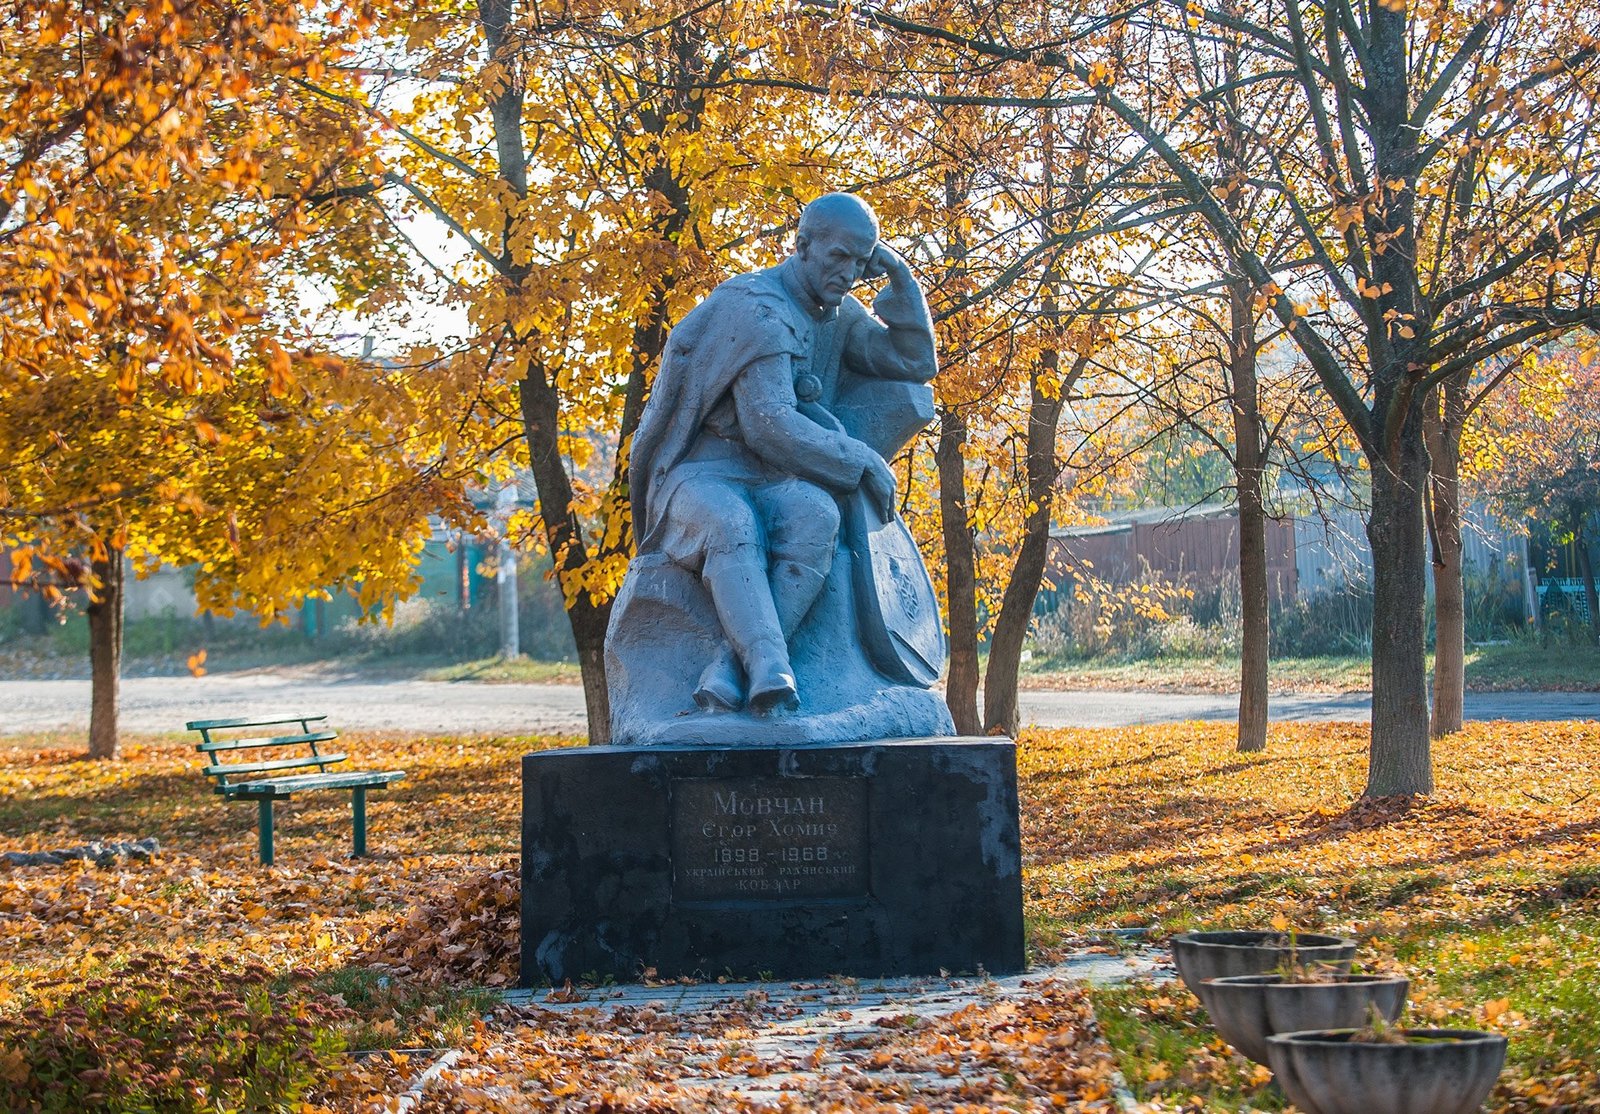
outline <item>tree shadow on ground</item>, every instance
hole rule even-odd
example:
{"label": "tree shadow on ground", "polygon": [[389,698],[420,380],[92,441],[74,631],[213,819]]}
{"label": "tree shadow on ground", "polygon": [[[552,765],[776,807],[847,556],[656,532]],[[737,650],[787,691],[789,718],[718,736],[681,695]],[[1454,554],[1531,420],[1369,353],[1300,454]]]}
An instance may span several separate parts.
{"label": "tree shadow on ground", "polygon": [[1255,801],[1244,801],[1211,795],[1191,795],[1132,805],[1114,796],[1070,805],[1060,809],[1025,809],[1023,815],[1023,839],[1060,857],[1111,854],[1152,848],[1202,832],[1208,833],[1225,826],[1278,823],[1283,817]]}

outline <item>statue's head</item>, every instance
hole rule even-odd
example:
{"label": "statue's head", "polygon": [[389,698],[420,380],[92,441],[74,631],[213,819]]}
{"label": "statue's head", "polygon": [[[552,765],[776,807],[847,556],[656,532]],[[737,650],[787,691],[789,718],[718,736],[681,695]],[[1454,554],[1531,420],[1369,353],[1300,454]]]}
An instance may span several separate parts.
{"label": "statue's head", "polygon": [[858,197],[844,193],[830,193],[817,198],[807,205],[801,214],[793,259],[796,275],[809,296],[822,306],[837,307],[853,286],[861,279],[878,241],[879,228],[877,219],[868,205]]}

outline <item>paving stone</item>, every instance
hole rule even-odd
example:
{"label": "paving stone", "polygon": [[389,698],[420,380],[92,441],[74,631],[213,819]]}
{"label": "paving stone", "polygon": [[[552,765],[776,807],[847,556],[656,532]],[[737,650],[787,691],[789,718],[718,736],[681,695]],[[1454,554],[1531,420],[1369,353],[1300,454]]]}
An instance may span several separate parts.
{"label": "paving stone", "polygon": [[[623,985],[571,990],[503,990],[506,1004],[557,1011],[592,1011],[598,1020],[618,1010],[650,1010],[682,1019],[685,1036],[705,1016],[757,1007],[766,1020],[754,1023],[749,1037],[738,1040],[740,1049],[775,1068],[769,1075],[751,1078],[708,1072],[709,1078],[681,1078],[679,1085],[693,1090],[775,1100],[782,1094],[810,1093],[824,1084],[824,1073],[836,1083],[842,1075],[866,1075],[866,1060],[895,1018],[939,1018],[972,1004],[990,1004],[1027,997],[1030,986],[1047,980],[1112,985],[1143,976],[1165,982],[1175,977],[1164,949],[1134,948],[1120,954],[1082,953],[1056,964],[1002,977],[910,977],[874,980],[837,979],[813,981]],[[873,1093],[908,1098],[961,1088],[968,1080],[929,1072],[903,1072],[872,1067]],[[727,1035],[699,1046],[691,1042],[684,1064],[698,1068],[708,1067],[727,1051]],[[806,1062],[821,1048],[832,1060],[826,1072],[792,1068]]]}

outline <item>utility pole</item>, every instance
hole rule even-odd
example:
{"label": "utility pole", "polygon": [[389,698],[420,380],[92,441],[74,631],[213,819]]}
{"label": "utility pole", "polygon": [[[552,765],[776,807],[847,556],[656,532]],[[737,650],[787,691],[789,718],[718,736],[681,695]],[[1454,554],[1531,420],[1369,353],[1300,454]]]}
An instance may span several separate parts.
{"label": "utility pole", "polygon": [[520,641],[517,572],[517,556],[508,539],[506,528],[508,520],[518,500],[518,491],[514,478],[499,489],[496,499],[496,514],[500,535],[497,566],[497,581],[499,600],[501,644],[500,656],[508,661],[520,658]]}

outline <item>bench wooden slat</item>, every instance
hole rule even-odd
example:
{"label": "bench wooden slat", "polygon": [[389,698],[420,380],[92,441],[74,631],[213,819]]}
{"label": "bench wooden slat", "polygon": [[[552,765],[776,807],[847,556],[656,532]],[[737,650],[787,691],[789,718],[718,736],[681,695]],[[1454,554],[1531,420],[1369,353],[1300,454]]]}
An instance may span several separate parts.
{"label": "bench wooden slat", "polygon": [[296,792],[315,789],[347,789],[381,787],[407,776],[405,771],[351,771],[353,772],[300,775],[245,782],[229,786],[218,786],[216,791],[232,799],[281,798]]}
{"label": "bench wooden slat", "polygon": [[293,769],[298,767],[315,766],[321,767],[345,760],[348,755],[341,753],[319,754],[293,758],[246,763],[219,764],[205,767],[202,771],[209,776],[227,777],[279,770]]}
{"label": "bench wooden slat", "polygon": [[337,732],[329,731],[275,736],[250,737],[209,741],[194,745],[196,750],[202,752],[216,752],[255,748],[301,744],[307,744],[331,741],[338,738]]}
{"label": "bench wooden slat", "polygon": [[287,715],[280,718],[237,718],[231,719],[190,721],[186,723],[186,729],[200,731],[259,726],[268,726],[286,723],[321,721],[328,719],[326,713],[313,715]]}
{"label": "bench wooden slat", "polygon": [[[275,713],[262,717],[188,721],[187,728],[199,732],[202,741],[194,748],[208,757],[203,773],[216,779],[213,791],[230,801],[256,801],[258,812],[258,838],[260,861],[269,867],[274,861],[274,803],[300,791],[343,790],[350,793],[353,855],[367,855],[366,795],[369,789],[382,788],[407,776],[404,771],[347,770],[330,774],[325,767],[347,760],[346,753],[320,753],[319,745],[339,738],[337,732],[323,729],[312,730],[312,723],[323,725],[327,715],[281,715]],[[270,727],[298,723],[299,733],[214,738],[213,732]],[[246,761],[224,762],[223,756],[246,750],[268,751],[280,747],[279,754],[292,753],[293,757],[277,758],[265,753]],[[316,772],[250,779],[250,775],[315,768]]]}

